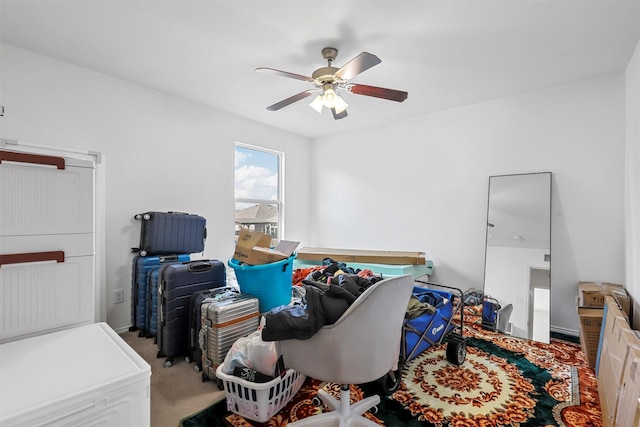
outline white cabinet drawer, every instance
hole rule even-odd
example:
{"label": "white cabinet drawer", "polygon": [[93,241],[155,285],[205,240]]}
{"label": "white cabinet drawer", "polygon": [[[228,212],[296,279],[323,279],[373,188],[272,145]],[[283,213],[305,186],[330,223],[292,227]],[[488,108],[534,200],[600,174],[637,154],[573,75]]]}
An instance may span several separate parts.
{"label": "white cabinet drawer", "polygon": [[51,235],[17,236],[0,236],[0,255],[23,253],[55,251],[63,251],[66,257],[93,255],[95,251],[94,233],[87,233],[85,234]]}
{"label": "white cabinet drawer", "polygon": [[90,161],[38,155],[27,153],[18,153],[0,149],[0,236],[18,235],[22,236],[73,233],[94,233],[94,163]]}
{"label": "white cabinet drawer", "polygon": [[94,255],[76,256],[67,256],[61,252],[22,254],[3,255],[0,270],[0,343],[27,336],[81,324],[94,322]]}

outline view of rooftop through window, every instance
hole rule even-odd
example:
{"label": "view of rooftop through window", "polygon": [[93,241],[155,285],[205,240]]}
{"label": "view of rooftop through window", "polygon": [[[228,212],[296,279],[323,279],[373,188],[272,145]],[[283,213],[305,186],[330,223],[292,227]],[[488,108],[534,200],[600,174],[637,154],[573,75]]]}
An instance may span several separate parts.
{"label": "view of rooftop through window", "polygon": [[279,186],[281,158],[282,154],[236,143],[235,162],[235,198],[236,202],[235,217],[235,232],[237,237],[240,228],[247,228],[251,230],[263,232],[271,235],[273,239],[279,239],[281,203]]}

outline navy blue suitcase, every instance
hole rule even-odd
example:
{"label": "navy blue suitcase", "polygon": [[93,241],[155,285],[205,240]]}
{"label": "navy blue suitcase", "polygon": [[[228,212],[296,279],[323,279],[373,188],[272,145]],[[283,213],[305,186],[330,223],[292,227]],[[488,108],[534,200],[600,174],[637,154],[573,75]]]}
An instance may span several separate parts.
{"label": "navy blue suitcase", "polygon": [[175,356],[184,356],[189,361],[189,307],[192,295],[198,292],[220,287],[226,286],[226,267],[224,263],[218,260],[198,260],[194,261],[167,265],[160,270],[158,300],[158,322],[156,339],[158,348],[158,357],[166,357],[165,367],[171,367]]}
{"label": "navy blue suitcase", "polygon": [[148,275],[152,270],[165,264],[190,261],[190,254],[180,254],[178,255],[154,256],[140,257],[142,256],[135,256],[132,263],[132,284],[131,307],[131,331],[140,330],[139,336],[146,336],[148,327],[148,317],[147,313],[148,303]]}
{"label": "navy blue suitcase", "polygon": [[134,249],[140,256],[173,254],[180,253],[199,253],[204,251],[204,245],[206,238],[206,218],[195,214],[175,212],[158,212],[152,211],[135,215],[135,218],[141,221],[140,247]]}
{"label": "navy blue suitcase", "polygon": [[155,267],[148,273],[147,296],[147,337],[155,337],[157,333],[157,316],[158,286],[159,274],[161,267]]}

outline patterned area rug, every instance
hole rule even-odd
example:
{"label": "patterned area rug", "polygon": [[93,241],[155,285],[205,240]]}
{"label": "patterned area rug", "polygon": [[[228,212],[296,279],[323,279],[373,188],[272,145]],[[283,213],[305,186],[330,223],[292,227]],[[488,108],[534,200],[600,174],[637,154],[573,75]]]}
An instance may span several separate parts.
{"label": "patterned area rug", "polygon": [[[596,379],[577,343],[552,338],[550,345],[529,341],[486,331],[469,321],[470,326],[465,326],[467,341],[467,357],[460,367],[446,362],[445,344],[431,347],[403,366],[403,383],[393,395],[383,399],[376,414],[367,413],[366,417],[381,425],[396,426],[479,427],[499,426],[536,427],[544,426],[571,427],[602,426]],[[337,397],[339,393],[338,385],[308,378],[294,399],[275,416],[265,423],[257,423],[226,411],[225,401],[181,422],[182,427],[227,425],[232,426],[285,426],[290,422],[310,416],[324,410],[313,405],[312,400],[320,386]],[[351,395],[353,402],[379,392],[372,384],[351,387]]]}
{"label": "patterned area rug", "polygon": [[[510,338],[498,338],[493,343],[475,338],[469,338],[465,363],[460,366],[450,365],[444,355],[444,346],[430,348],[415,359],[407,363],[403,372],[404,380],[400,388],[392,397],[414,416],[438,426],[582,426],[601,425],[599,404],[592,404],[598,402],[597,387],[593,373],[578,356],[575,345],[556,341],[544,348],[533,343],[523,344],[522,340]],[[580,370],[587,373],[579,378]]]}

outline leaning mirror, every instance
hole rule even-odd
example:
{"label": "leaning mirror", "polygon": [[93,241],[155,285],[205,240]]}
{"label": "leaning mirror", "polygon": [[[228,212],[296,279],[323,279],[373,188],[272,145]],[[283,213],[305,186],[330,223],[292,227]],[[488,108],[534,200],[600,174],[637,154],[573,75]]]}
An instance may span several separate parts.
{"label": "leaning mirror", "polygon": [[484,295],[496,300],[508,318],[502,322],[501,332],[524,338],[548,343],[550,334],[550,287],[551,209],[551,172],[490,176],[489,183],[484,285]]}

